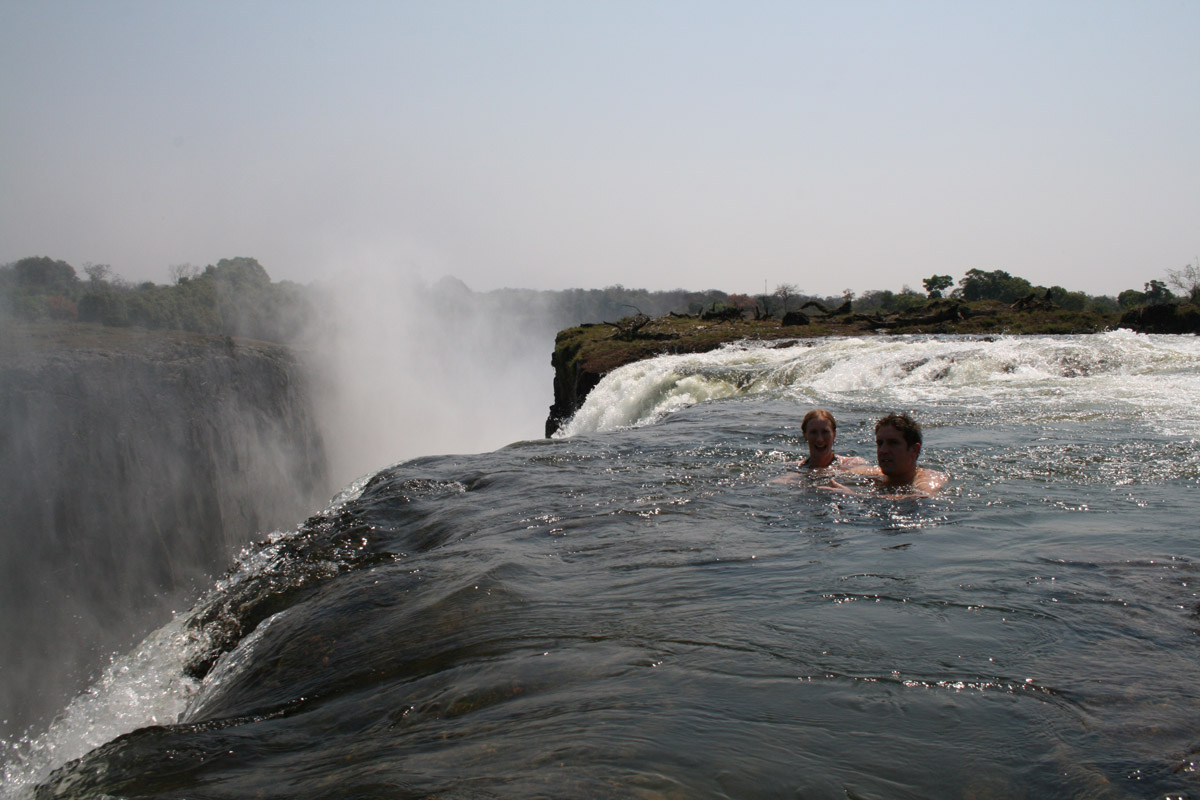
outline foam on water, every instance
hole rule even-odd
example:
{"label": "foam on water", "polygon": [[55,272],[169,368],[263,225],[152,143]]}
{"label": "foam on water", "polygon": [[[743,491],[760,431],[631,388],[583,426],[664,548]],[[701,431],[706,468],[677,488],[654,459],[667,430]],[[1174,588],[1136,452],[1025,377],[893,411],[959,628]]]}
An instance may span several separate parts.
{"label": "foam on water", "polygon": [[[243,555],[201,602],[118,660],[42,734],[2,745],[3,798],[21,798],[113,772],[143,783],[144,793],[204,794],[199,782],[168,789],[190,752],[198,781],[228,782],[226,796],[293,796],[363,778],[361,756],[392,780],[414,780],[414,795],[465,793],[503,777],[514,796],[549,791],[520,781],[552,780],[560,760],[599,776],[575,795],[614,779],[597,753],[608,729],[644,737],[616,763],[663,773],[648,786],[692,780],[687,796],[751,795],[765,775],[778,794],[803,776],[815,794],[840,784],[844,796],[879,794],[878,768],[895,769],[904,782],[889,796],[927,796],[939,758],[928,746],[947,712],[973,734],[941,741],[956,755],[993,763],[999,780],[1019,783],[1032,762],[1031,787],[1061,788],[1054,776],[1082,766],[1074,788],[1120,777],[1126,762],[1170,788],[1192,779],[1189,691],[1195,677],[1196,558],[1186,521],[1195,518],[1200,339],[1116,333],[1077,337],[836,339],[777,347],[746,343],[703,355],[661,357],[615,371],[598,386],[566,434],[645,426],[679,409],[656,428],[554,442],[523,443],[485,455],[420,459],[353,483],[326,509],[327,525],[273,535]],[[827,403],[844,423],[844,445],[867,455],[869,423],[885,407],[912,408],[933,433],[925,457],[955,477],[944,497],[917,504],[829,496],[770,483],[802,450],[796,411]],[[253,600],[264,613],[198,682],[186,676],[224,599],[235,612]],[[236,756],[206,724],[214,720],[240,738]],[[279,697],[260,698],[259,674],[282,681]],[[279,761],[279,733],[307,743]],[[1125,736],[1154,724],[1164,738]],[[707,761],[729,757],[728,764],[707,776]],[[1040,755],[1046,741],[1058,741],[1062,754]],[[725,775],[746,785],[716,792]],[[530,754],[553,753],[540,772]],[[696,726],[696,713],[721,725]]]}
{"label": "foam on water", "polygon": [[782,347],[759,342],[736,343],[708,353],[662,356],[622,367],[605,376],[576,414],[559,432],[560,437],[650,424],[679,409],[703,401],[740,395],[771,393],[815,403],[853,404],[858,400],[902,406],[945,403],[984,411],[1000,400],[1019,400],[1026,413],[1052,418],[1065,413],[1098,413],[1139,418],[1158,423],[1163,430],[1194,435],[1200,432],[1192,411],[1200,402],[1194,375],[1200,367],[1200,341],[1193,337],[1153,336],[1118,331],[1100,335],[1027,337],[933,337],[843,338],[800,342]]}
{"label": "foam on water", "polygon": [[11,742],[3,742],[3,785],[0,789],[0,798],[24,798],[56,768],[129,731],[149,725],[174,723],[187,706],[197,687],[197,683],[185,676],[183,667],[195,643],[194,637],[185,627],[186,615],[181,615],[148,637],[131,653],[114,659],[95,683],[85,692],[74,699],[43,734]]}
{"label": "foam on water", "polygon": [[[186,667],[197,651],[207,646],[190,623],[194,614],[235,585],[270,569],[280,558],[280,548],[294,533],[275,531],[262,544],[243,548],[231,570],[220,578],[192,610],[177,615],[170,622],[147,637],[129,654],[114,658],[98,679],[83,693],[74,699],[44,732],[0,742],[0,762],[3,778],[0,795],[4,800],[26,798],[55,769],[124,734],[146,726],[175,724],[202,696],[201,683],[188,676]],[[339,493],[322,513],[331,513],[359,497],[371,476],[358,478]],[[229,668],[224,658],[215,676],[223,675]],[[215,683],[211,678],[203,686]]]}

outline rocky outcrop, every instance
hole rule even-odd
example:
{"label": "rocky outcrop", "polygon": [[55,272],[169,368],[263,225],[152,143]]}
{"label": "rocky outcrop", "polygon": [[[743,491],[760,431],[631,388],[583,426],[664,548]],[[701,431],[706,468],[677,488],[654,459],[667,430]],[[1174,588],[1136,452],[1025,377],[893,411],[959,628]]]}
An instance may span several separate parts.
{"label": "rocky outcrop", "polygon": [[238,549],[264,532],[290,528],[321,505],[329,492],[325,452],[313,415],[307,380],[287,349],[265,343],[177,333],[155,333],[72,325],[8,329],[0,356],[0,632],[0,662],[6,690],[0,698],[0,717],[14,731],[58,708],[102,662],[104,654],[125,649],[175,608],[184,607],[227,566]]}
{"label": "rocky outcrop", "polygon": [[599,382],[603,373],[589,366],[580,356],[585,339],[578,334],[594,325],[585,325],[561,331],[557,336],[551,361],[554,371],[553,394],[554,398],[546,423],[545,434],[548,439],[575,414],[588,394]]}
{"label": "rocky outcrop", "polygon": [[1200,309],[1190,304],[1162,303],[1131,309],[1122,316],[1120,326],[1144,333],[1167,334],[1200,334]]}
{"label": "rocky outcrop", "polygon": [[[554,400],[546,424],[546,436],[551,436],[572,417],[604,375],[623,365],[662,354],[704,352],[738,340],[783,341],[823,337],[932,334],[983,335],[1051,335],[1097,333],[1117,326],[1117,315],[1092,311],[1070,311],[1046,304],[1019,303],[1015,306],[995,301],[962,302],[956,299],[944,299],[925,302],[901,314],[852,314],[849,301],[831,310],[812,300],[803,306],[819,310],[820,316],[793,312],[782,320],[764,319],[746,320],[739,314],[727,317],[672,315],[651,319],[643,316],[605,326],[582,325],[559,332],[552,361],[554,369]],[[1180,310],[1168,312],[1148,307],[1135,316],[1127,314],[1119,324],[1148,332],[1200,332],[1200,312],[1190,305]]]}
{"label": "rocky outcrop", "polygon": [[858,317],[876,330],[886,330],[903,327],[928,326],[957,322],[967,319],[971,313],[965,304],[948,301],[936,301],[930,304],[926,312],[920,313],[898,314],[887,316],[877,315],[873,317],[865,316]]}

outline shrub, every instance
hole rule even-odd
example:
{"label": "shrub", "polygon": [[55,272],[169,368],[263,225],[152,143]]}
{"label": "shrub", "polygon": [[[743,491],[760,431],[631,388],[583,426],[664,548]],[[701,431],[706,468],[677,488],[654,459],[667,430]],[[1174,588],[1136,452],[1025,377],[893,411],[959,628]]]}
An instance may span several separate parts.
{"label": "shrub", "polygon": [[68,298],[61,295],[49,296],[46,300],[46,310],[49,317],[56,320],[75,320],[78,316],[77,304]]}

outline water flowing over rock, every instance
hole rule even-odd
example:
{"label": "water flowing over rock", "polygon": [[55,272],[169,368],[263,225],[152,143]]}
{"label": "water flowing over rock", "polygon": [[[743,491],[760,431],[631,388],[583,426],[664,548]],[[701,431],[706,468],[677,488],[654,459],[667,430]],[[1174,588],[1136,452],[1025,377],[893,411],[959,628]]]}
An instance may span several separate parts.
{"label": "water flowing over rock", "polygon": [[[113,651],[124,649],[172,610],[194,599],[195,592],[226,567],[235,552],[263,532],[291,527],[329,495],[325,450],[313,417],[306,378],[286,348],[249,340],[73,326],[8,329],[0,361],[0,559],[0,666],[6,688],[0,715],[14,731],[57,709]],[[69,686],[47,676],[69,674]]]}
{"label": "water flowing over rock", "polygon": [[[46,730],[0,746],[0,799],[92,798],[603,797],[1195,797],[1197,642],[1196,476],[1200,474],[1200,339],[1114,331],[1091,336],[873,336],[738,342],[703,352],[672,352],[609,370],[559,436],[484,452],[410,458],[355,481],[302,524],[246,549],[189,611],[183,611],[115,663]],[[870,457],[879,414],[906,408],[925,426],[921,462],[951,476],[943,492],[925,499],[876,492],[865,474],[801,472],[803,414],[816,405],[837,415],[839,454]]]}

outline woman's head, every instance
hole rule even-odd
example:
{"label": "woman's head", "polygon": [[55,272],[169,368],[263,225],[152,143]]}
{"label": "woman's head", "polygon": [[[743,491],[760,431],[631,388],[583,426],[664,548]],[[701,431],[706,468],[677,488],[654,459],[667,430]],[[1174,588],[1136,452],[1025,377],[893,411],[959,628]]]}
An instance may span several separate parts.
{"label": "woman's head", "polygon": [[810,423],[815,420],[825,420],[835,435],[836,433],[836,421],[831,412],[824,409],[811,409],[803,418],[801,427],[802,433],[805,434]]}
{"label": "woman's head", "polygon": [[802,420],[801,430],[810,452],[813,456],[823,456],[821,460],[832,457],[832,449],[836,436],[836,421],[831,413],[823,409],[815,409],[808,412]]}

